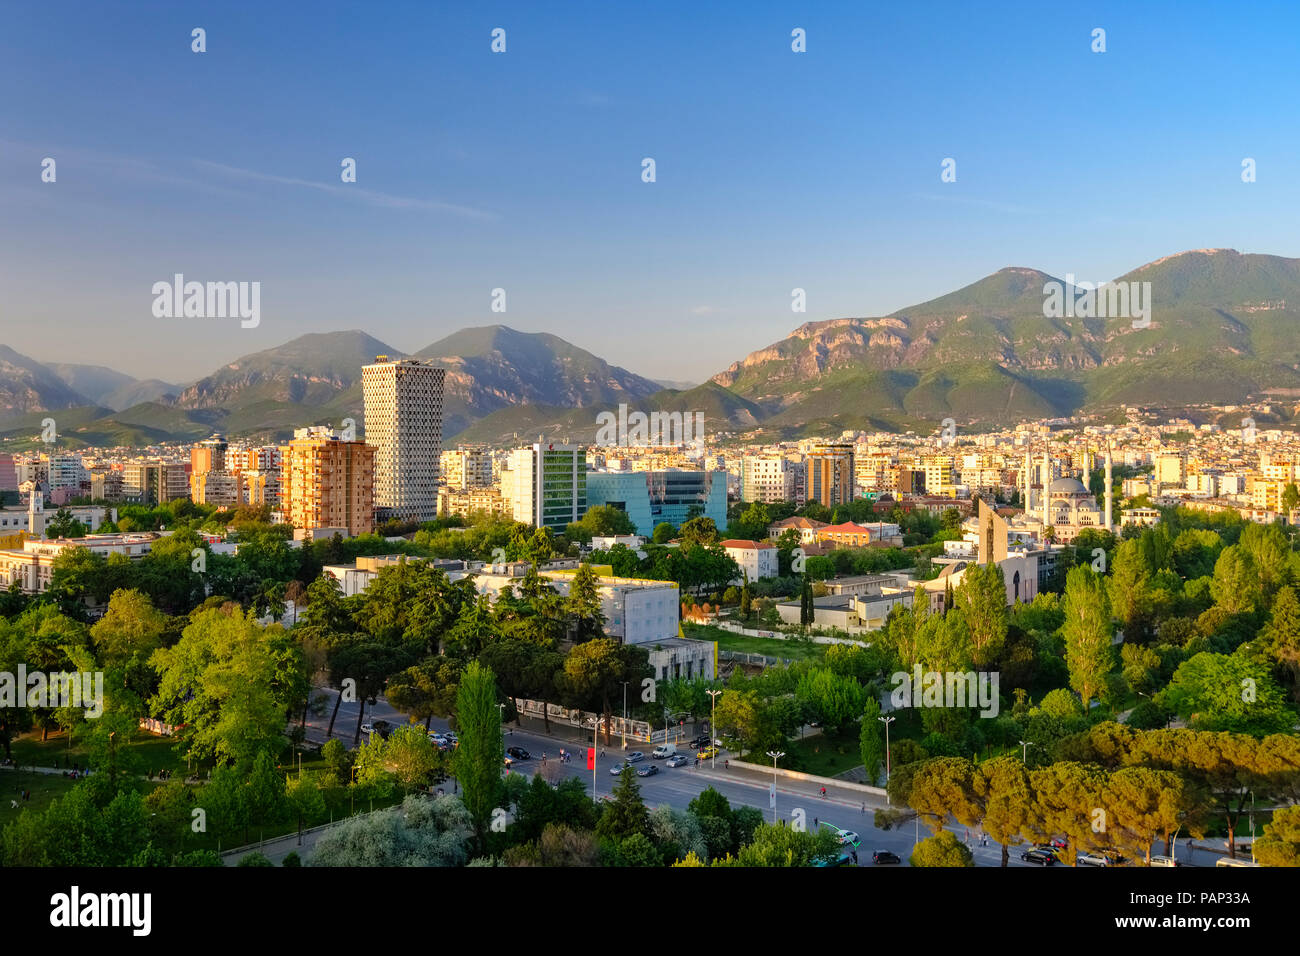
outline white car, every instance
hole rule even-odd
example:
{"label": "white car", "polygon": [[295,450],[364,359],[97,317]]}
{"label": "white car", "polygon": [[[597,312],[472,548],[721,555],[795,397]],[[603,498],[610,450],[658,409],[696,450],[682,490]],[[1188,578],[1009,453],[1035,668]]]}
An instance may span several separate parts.
{"label": "white car", "polygon": [[362,733],[368,734],[372,734],[374,730],[372,723],[368,722],[364,722],[361,726]]}
{"label": "white car", "polygon": [[860,840],[859,836],[856,832],[844,830],[839,833],[841,845],[851,845],[855,846],[859,844]]}
{"label": "white car", "polygon": [[1080,866],[1101,867],[1107,867],[1112,865],[1112,861],[1099,853],[1079,852],[1076,856],[1076,864]]}

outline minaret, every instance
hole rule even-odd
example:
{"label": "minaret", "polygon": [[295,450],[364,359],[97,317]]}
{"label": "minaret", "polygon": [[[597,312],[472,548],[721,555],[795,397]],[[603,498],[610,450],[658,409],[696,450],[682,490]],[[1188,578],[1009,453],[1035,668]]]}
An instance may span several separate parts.
{"label": "minaret", "polygon": [[1051,481],[1050,455],[1044,450],[1041,461],[1041,468],[1042,498],[1041,502],[1042,516],[1042,525],[1044,530],[1050,525],[1049,512],[1049,489]]}
{"label": "minaret", "polygon": [[1106,450],[1105,467],[1105,527],[1107,531],[1112,531],[1112,513],[1113,499],[1112,476],[1112,457],[1109,443]]}
{"label": "minaret", "polygon": [[1032,466],[1031,449],[1027,445],[1024,456],[1024,462],[1022,472],[1022,479],[1024,494],[1022,505],[1024,511],[1027,517],[1031,512],[1031,499],[1030,495],[1032,482]]}

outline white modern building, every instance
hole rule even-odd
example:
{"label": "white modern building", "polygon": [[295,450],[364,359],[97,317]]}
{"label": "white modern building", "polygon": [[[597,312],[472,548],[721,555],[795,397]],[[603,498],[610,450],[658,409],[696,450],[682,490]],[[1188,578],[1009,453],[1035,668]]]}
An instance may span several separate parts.
{"label": "white modern building", "polygon": [[743,470],[741,480],[741,501],[769,503],[795,500],[796,490],[796,473],[802,467],[781,456],[746,456],[743,460]]}
{"label": "white modern building", "polygon": [[431,521],[437,517],[437,494],[442,435],[445,370],[431,363],[408,359],[391,360],[386,356],[378,356],[375,363],[362,367],[362,380],[365,411],[365,442],[375,448],[374,504],[381,514],[406,520]]}
{"label": "white modern building", "polygon": [[721,546],[727,555],[734,560],[743,572],[742,580],[746,575],[751,582],[763,578],[779,576],[778,548],[771,542],[759,542],[743,539],[729,539],[721,542]]}
{"label": "white modern building", "polygon": [[579,521],[587,509],[587,474],[585,449],[572,445],[536,443],[530,446],[512,451],[502,472],[502,495],[510,501],[514,520],[532,525],[562,531],[570,523]]}

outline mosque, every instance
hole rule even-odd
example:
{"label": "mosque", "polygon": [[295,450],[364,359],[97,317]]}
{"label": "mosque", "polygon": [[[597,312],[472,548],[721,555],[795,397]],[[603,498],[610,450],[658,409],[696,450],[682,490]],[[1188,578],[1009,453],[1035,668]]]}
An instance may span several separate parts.
{"label": "mosque", "polygon": [[[1022,499],[1026,504],[1021,527],[1036,525],[1040,536],[1045,528],[1052,527],[1056,543],[1069,543],[1085,528],[1112,529],[1112,459],[1108,448],[1105,458],[1106,491],[1104,512],[1096,503],[1095,498],[1083,481],[1071,475],[1053,477],[1054,460],[1046,453],[1041,454],[1038,479],[1035,483],[1032,456],[1026,451],[1022,473]],[[1093,452],[1085,454],[1082,473],[1085,478],[1092,471]]]}

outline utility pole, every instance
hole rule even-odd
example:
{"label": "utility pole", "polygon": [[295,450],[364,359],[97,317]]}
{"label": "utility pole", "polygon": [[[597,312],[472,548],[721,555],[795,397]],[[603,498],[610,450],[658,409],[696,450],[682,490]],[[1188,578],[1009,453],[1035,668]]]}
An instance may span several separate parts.
{"label": "utility pole", "polygon": [[710,745],[710,749],[713,755],[711,765],[711,769],[716,770],[716,752],[717,748],[716,743],[717,737],[716,714],[716,697],[723,692],[719,690],[710,689],[706,691],[712,697],[711,736],[713,739]]}
{"label": "utility pole", "polygon": [[773,760],[773,768],[774,772],[772,786],[771,797],[771,801],[773,813],[773,824],[777,824],[776,804],[775,806],[777,760],[785,755],[784,752],[772,751],[766,752]]}
{"label": "utility pole", "polygon": [[876,718],[885,725],[887,750],[887,765],[886,786],[887,788],[891,769],[889,735],[889,725],[897,719],[892,716],[883,716]]}

